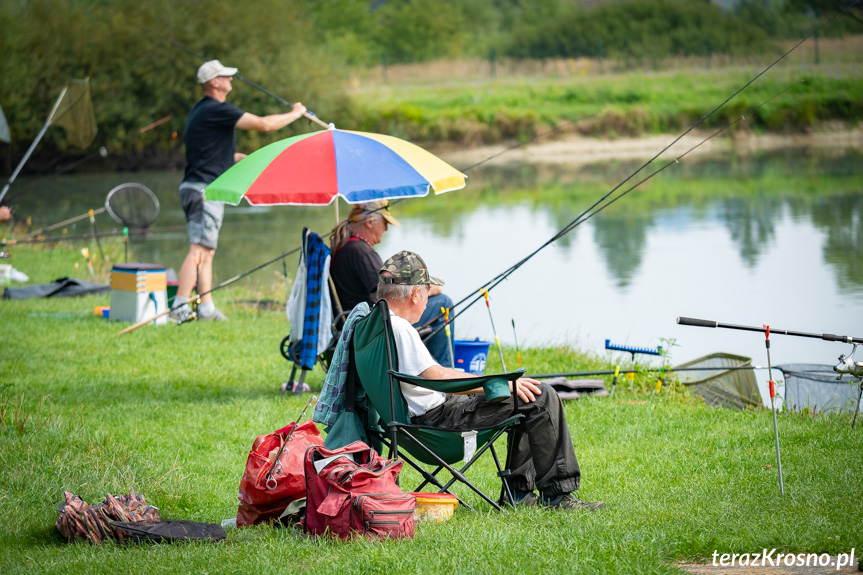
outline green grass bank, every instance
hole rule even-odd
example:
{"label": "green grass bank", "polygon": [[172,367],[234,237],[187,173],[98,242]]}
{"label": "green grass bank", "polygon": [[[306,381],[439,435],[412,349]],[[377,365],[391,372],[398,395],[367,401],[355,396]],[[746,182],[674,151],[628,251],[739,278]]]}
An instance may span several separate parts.
{"label": "green grass bank", "polygon": [[[442,80],[443,84],[412,81],[382,85],[377,83],[352,93],[358,110],[357,119],[336,126],[358,124],[357,129],[387,133],[418,142],[455,142],[468,146],[511,140],[527,141],[554,128],[555,134],[572,134],[609,139],[684,131],[718,106],[759,73],[764,67],[737,66],[714,69],[671,68],[657,71],[632,71],[580,75],[576,72],[530,76],[515,75],[504,78],[459,82]],[[704,122],[705,127],[719,129],[746,116],[746,120],[737,122],[731,130],[789,133],[811,131],[831,121],[857,125],[863,117],[863,108],[857,95],[863,91],[863,75],[858,64],[841,64],[819,67],[791,63],[777,67],[739,94]]]}
{"label": "green grass bank", "polygon": [[[652,393],[649,380],[637,380],[634,391],[619,385],[615,397],[583,399],[567,404],[567,416],[583,472],[582,497],[607,501],[608,508],[593,514],[534,511],[495,513],[478,504],[479,513],[459,512],[448,523],[419,526],[413,541],[344,543],[298,539],[290,530],[265,527],[231,530],[225,543],[129,547],[65,543],[53,527],[63,489],[94,502],[134,487],[167,517],[213,522],[235,515],[239,479],[254,437],[292,422],[307,400],[277,393],[289,370],[276,348],[289,329],[283,310],[247,305],[246,300],[278,299],[273,285],[254,276],[220,292],[219,302],[231,319],[227,323],[151,326],[117,337],[122,325],[95,317],[92,307],[108,304],[108,296],[0,302],[0,573],[443,573],[676,573],[675,561],[711,561],[712,553],[757,553],[774,548],[783,553],[840,553],[863,549],[861,491],[863,435],[859,426],[852,430],[849,416],[779,416],[786,495],[778,493],[771,414],[768,410],[737,411],[704,407],[679,390]],[[17,247],[11,261],[40,284],[66,274],[86,278],[87,271],[77,250]],[[565,348],[520,350],[532,372],[607,368],[604,361]],[[494,487],[493,464],[480,468],[480,483]],[[318,389],[323,376],[317,369],[308,380]],[[110,265],[97,261],[97,273],[104,279]],[[120,259],[120,244],[109,244],[108,253]],[[417,478],[405,471],[404,486],[413,486]],[[515,363],[515,349],[505,349],[507,362]]]}

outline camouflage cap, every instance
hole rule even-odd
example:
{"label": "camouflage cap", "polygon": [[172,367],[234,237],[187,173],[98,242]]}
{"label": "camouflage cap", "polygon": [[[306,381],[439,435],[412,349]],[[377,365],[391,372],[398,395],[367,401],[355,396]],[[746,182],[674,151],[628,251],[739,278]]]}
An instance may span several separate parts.
{"label": "camouflage cap", "polygon": [[[384,264],[379,273],[379,282],[387,284],[412,285],[444,285],[443,280],[437,277],[431,276],[423,259],[416,253],[403,250],[389,258]],[[385,275],[385,271],[392,275]]]}

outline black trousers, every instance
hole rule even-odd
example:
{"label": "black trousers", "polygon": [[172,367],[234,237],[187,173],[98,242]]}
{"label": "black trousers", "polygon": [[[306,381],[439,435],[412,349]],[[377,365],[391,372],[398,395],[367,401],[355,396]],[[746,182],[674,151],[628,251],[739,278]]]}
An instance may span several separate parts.
{"label": "black trousers", "polygon": [[[519,413],[525,414],[525,420],[514,432],[510,484],[516,490],[531,491],[537,489],[546,496],[570,493],[578,489],[580,480],[580,469],[573,447],[561,400],[553,388],[541,383],[541,393],[533,403],[519,402]],[[419,425],[458,429],[491,426],[500,422],[511,416],[513,412],[513,400],[511,396],[504,401],[496,403],[487,402],[483,393],[470,395],[449,395],[445,403],[420,416],[412,417],[412,422]]]}

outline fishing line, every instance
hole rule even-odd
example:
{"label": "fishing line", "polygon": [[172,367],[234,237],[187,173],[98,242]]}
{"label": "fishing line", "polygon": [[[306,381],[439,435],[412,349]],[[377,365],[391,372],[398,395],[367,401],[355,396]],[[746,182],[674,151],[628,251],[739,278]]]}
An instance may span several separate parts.
{"label": "fishing line", "polygon": [[[599,115],[599,111],[575,120],[566,120],[546,131],[536,134],[529,139],[523,142],[519,142],[496,153],[476,163],[465,168],[458,168],[462,173],[467,172],[488,162],[502,155],[522,147],[532,144],[539,140],[576,124],[577,122],[593,118]],[[390,207],[410,198],[400,198],[390,201],[389,205]],[[371,211],[376,212],[389,208],[383,207]]]}
{"label": "fishing line", "polygon": [[610,197],[611,191],[586,210],[556,235],[553,241],[594,216],[624,196],[669,167],[678,163],[683,158],[712,139],[740,122],[745,120],[747,115],[751,115],[772,101],[799,86],[804,80],[796,81],[759,104],[733,121],[728,123],[680,155],[669,161],[650,174],[622,192],[608,200],[605,204],[599,205],[604,200]]}
{"label": "fishing line", "polygon": [[[188,48],[141,25],[137,26],[160,39],[205,62],[210,60],[203,55]],[[237,73],[233,76],[250,86],[269,96],[287,107],[292,107],[293,104],[254,82]],[[310,120],[328,129],[329,125],[317,117],[312,111],[307,109],[303,115]]]}
{"label": "fishing line", "polygon": [[564,120],[564,122],[546,131],[535,135],[526,141],[515,144],[472,165],[459,170],[463,172],[467,172],[488,162],[502,155],[535,142],[538,140],[562,130],[570,126],[574,126],[577,121],[581,121],[593,118],[599,115],[599,111],[576,120]]}
{"label": "fishing line", "polygon": [[[493,289],[540,252],[579,225],[585,222],[650,179],[673,165],[678,164],[680,160],[705,143],[740,122],[773,100],[788,92],[801,84],[803,80],[798,80],[765,100],[733,121],[728,123],[697,143],[682,154],[671,160],[614,197],[609,198],[615,191],[619,190],[622,184],[629,180],[649,164],[644,165],[594,203],[542,245],[521,260],[503,272],[492,278],[480,287],[479,291]],[[472,294],[453,304],[453,308],[460,306],[472,298],[461,310],[451,318],[454,320],[483,298],[483,294],[477,295]],[[440,332],[440,327],[424,338],[426,340]],[[434,317],[427,325],[438,319]]]}
{"label": "fishing line", "polygon": [[[485,283],[481,288],[492,289],[513,273],[543,249],[594,215],[589,213],[664,153],[722,108],[729,102],[783,60],[800,46],[861,1],[855,0],[798,42],[748,81],[713,109],[692,125],[603,196],[549,240],[533,252],[507,270]],[[662,171],[699,146],[744,118],[741,117],[705,139],[682,155],[639,182],[594,212],[599,213],[603,209],[645,181]],[[480,300],[482,296],[469,295],[454,304],[453,308],[458,307],[473,297],[466,307],[453,316],[453,320]],[[755,111],[768,102],[796,86],[799,82],[768,99],[751,111]],[[441,330],[438,328],[425,338],[426,340]],[[425,325],[440,318],[436,317]]]}

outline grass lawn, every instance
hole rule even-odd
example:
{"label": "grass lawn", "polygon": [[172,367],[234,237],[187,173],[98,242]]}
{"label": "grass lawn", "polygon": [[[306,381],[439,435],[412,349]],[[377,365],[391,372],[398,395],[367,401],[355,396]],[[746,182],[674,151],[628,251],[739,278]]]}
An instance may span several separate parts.
{"label": "grass lawn", "polygon": [[[477,502],[477,513],[459,511],[447,524],[419,524],[415,540],[346,543],[298,539],[290,530],[265,527],[230,530],[225,543],[128,547],[65,543],[53,526],[64,489],[95,503],[134,487],[166,517],[215,522],[235,515],[238,483],[253,439],[293,421],[307,400],[277,393],[290,368],[276,351],[288,328],[283,309],[263,310],[239,302],[269,295],[252,277],[217,293],[217,302],[231,318],[227,323],[151,326],[117,337],[122,326],[94,316],[93,306],[108,304],[108,296],[0,302],[0,573],[508,573],[512,572],[589,573],[675,573],[675,561],[711,561],[713,553],[758,553],[775,548],[781,553],[863,553],[861,488],[863,473],[863,428],[851,429],[850,417],[783,414],[779,419],[786,495],[779,496],[771,414],[766,410],[739,411],[706,407],[681,394],[631,392],[621,385],[615,397],[581,399],[567,405],[567,415],[583,474],[581,498],[607,501],[608,507],[593,514],[532,510],[498,513]],[[18,247],[12,261],[38,284],[74,272],[74,261],[84,262],[76,250]],[[535,372],[603,368],[601,361],[568,349],[521,350]],[[494,491],[493,465],[488,461],[478,475],[481,484]],[[402,486],[413,487],[417,476],[405,471]],[[317,369],[308,380],[318,390],[323,376]],[[515,349],[507,350],[507,362],[515,362]]]}

